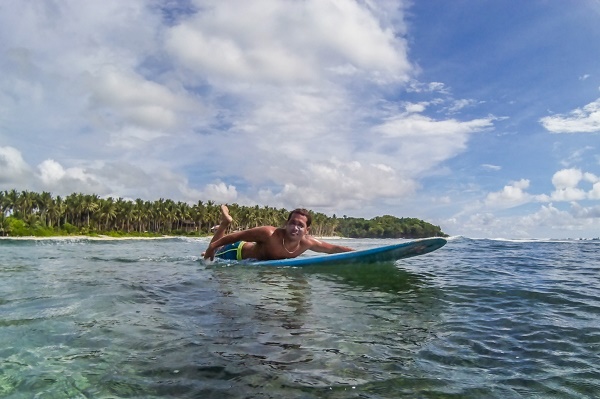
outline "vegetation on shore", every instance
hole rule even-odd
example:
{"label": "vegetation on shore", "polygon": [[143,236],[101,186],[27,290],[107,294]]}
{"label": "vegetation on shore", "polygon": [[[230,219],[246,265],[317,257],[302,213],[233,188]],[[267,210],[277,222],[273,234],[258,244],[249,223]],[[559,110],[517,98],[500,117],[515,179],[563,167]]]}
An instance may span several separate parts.
{"label": "vegetation on shore", "polygon": [[[114,199],[110,197],[102,198],[94,194],[73,193],[63,198],[46,192],[19,191],[14,190],[0,191],[0,235],[41,237],[79,235],[105,235],[113,237],[153,237],[165,235],[203,236],[211,234],[213,228],[220,221],[220,206],[212,201],[199,201],[193,205],[162,198],[156,201]],[[415,218],[399,218],[387,215],[367,220],[361,218],[328,216],[322,213],[312,212],[313,220],[311,231],[314,236],[339,236],[355,238],[416,238],[438,236],[446,236],[439,227]],[[269,207],[245,206],[230,203],[229,209],[234,221],[232,229],[239,230],[265,225],[282,226],[285,222],[290,210]]]}

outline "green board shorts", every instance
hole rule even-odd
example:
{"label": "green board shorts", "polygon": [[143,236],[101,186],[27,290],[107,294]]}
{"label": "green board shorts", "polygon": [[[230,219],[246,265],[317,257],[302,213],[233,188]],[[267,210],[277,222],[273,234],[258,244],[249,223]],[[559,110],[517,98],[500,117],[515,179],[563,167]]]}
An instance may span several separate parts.
{"label": "green board shorts", "polygon": [[215,253],[215,257],[226,260],[242,260],[242,248],[246,241],[239,241],[234,243],[222,246],[217,249]]}

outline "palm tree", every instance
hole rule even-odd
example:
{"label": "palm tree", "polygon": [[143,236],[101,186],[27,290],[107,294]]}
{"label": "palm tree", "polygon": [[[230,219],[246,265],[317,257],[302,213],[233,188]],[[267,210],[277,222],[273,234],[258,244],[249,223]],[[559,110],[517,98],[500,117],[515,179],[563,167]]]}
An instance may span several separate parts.
{"label": "palm tree", "polygon": [[90,223],[90,215],[98,209],[100,205],[99,203],[100,199],[98,195],[94,194],[92,195],[86,195],[82,196],[81,207],[81,211],[86,214],[86,225],[89,229]]}
{"label": "palm tree", "polygon": [[200,199],[197,204],[195,204],[193,208],[194,212],[194,216],[193,216],[196,223],[196,227],[199,234],[200,234],[202,230],[203,222],[205,220],[206,214],[206,209],[204,204]]}
{"label": "palm tree", "polygon": [[120,225],[120,230],[130,232],[131,230],[131,223],[133,220],[133,215],[134,203],[130,201],[126,201],[121,198],[119,198],[116,203],[116,207],[117,219]]}
{"label": "palm tree", "polygon": [[[0,216],[4,217],[5,216],[5,201],[6,191],[1,191],[0,194]],[[4,220],[3,218],[2,220]],[[0,227],[1,229],[1,225]]]}
{"label": "palm tree", "polygon": [[173,230],[173,222],[177,220],[178,215],[177,214],[177,209],[176,204],[171,200],[169,199],[165,201],[165,209],[166,213],[165,214],[166,220],[168,224],[166,229],[163,229],[163,232],[168,232]]}
{"label": "palm tree", "polygon": [[30,228],[36,228],[40,222],[40,218],[38,214],[32,213],[28,213],[23,220]]}
{"label": "palm tree", "polygon": [[66,197],[65,203],[67,208],[66,213],[67,213],[67,217],[65,221],[70,223],[78,227],[81,227],[81,219],[83,200],[83,194],[79,193],[73,193]]}
{"label": "palm tree", "polygon": [[182,230],[184,222],[188,222],[191,218],[191,209],[189,205],[187,203],[183,202],[178,202],[177,205],[178,230]]}
{"label": "palm tree", "polygon": [[61,218],[65,215],[66,205],[61,196],[57,196],[56,198],[50,206],[48,210],[49,223],[49,227],[52,227],[54,225],[54,221],[56,221],[56,225],[60,228],[61,224],[60,223]]}
{"label": "palm tree", "polygon": [[101,221],[104,220],[104,231],[108,231],[111,230],[109,223],[116,218],[116,207],[114,201],[112,197],[108,197],[108,198],[100,200],[100,205],[98,210],[96,214],[98,215],[99,222],[103,222]]}
{"label": "palm tree", "polygon": [[166,202],[162,197],[155,203],[155,207],[153,208],[153,212],[155,227],[154,231],[157,232],[163,231],[164,226],[168,216],[168,212]]}
{"label": "palm tree", "polygon": [[45,226],[51,225],[51,221],[49,219],[48,211],[54,205],[54,200],[49,192],[42,192],[38,197],[38,208],[40,213],[40,217],[42,221]]}
{"label": "palm tree", "polygon": [[16,203],[17,211],[21,216],[23,218],[32,213],[36,205],[35,197],[35,193],[27,191],[22,191],[18,198]]}
{"label": "palm tree", "polygon": [[134,228],[140,233],[142,232],[144,225],[145,216],[144,215],[144,202],[141,198],[137,198],[133,206],[132,213],[132,220],[134,223]]}
{"label": "palm tree", "polygon": [[5,193],[4,198],[4,212],[8,215],[14,213],[15,209],[19,196],[18,192],[14,189],[11,190]]}
{"label": "palm tree", "polygon": [[0,213],[0,236],[4,236],[8,233],[5,232],[8,230],[8,222],[7,218],[4,213]]}

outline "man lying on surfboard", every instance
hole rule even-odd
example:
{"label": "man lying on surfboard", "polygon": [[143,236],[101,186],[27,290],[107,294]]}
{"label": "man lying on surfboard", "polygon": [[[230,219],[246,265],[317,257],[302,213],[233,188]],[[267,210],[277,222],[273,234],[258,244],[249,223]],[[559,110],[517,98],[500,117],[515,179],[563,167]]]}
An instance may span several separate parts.
{"label": "man lying on surfboard", "polygon": [[206,251],[203,255],[205,259],[213,260],[215,256],[222,259],[233,260],[251,259],[264,260],[271,260],[297,257],[307,250],[331,254],[352,251],[352,248],[326,243],[311,236],[308,232],[312,219],[308,211],[304,209],[296,209],[291,212],[284,227],[278,228],[271,226],[262,226],[225,235],[227,229],[233,220],[229,213],[227,206],[221,204],[221,222]]}

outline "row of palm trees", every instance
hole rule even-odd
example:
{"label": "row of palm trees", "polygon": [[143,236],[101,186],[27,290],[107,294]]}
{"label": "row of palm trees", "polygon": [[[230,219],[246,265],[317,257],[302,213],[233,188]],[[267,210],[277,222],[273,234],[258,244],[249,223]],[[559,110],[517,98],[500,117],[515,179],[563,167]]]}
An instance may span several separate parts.
{"label": "row of palm trees", "polygon": [[[156,201],[146,201],[138,198],[134,201],[113,197],[102,198],[95,194],[74,193],[65,197],[55,196],[48,192],[18,191],[14,189],[0,192],[0,231],[7,229],[6,225],[9,218],[21,220],[30,228],[38,227],[59,230],[66,226],[74,226],[78,232],[86,233],[120,231],[126,233],[139,233],[172,234],[183,233],[210,234],[213,227],[220,222],[220,206],[212,201],[199,201],[193,205],[162,198]],[[262,225],[271,225],[278,226],[283,225],[290,211],[266,206],[262,207],[256,206],[251,207],[232,204],[228,206],[234,219],[232,229],[245,229]],[[317,235],[334,235],[338,222],[336,217],[331,218],[321,213],[313,213],[312,234]]]}

